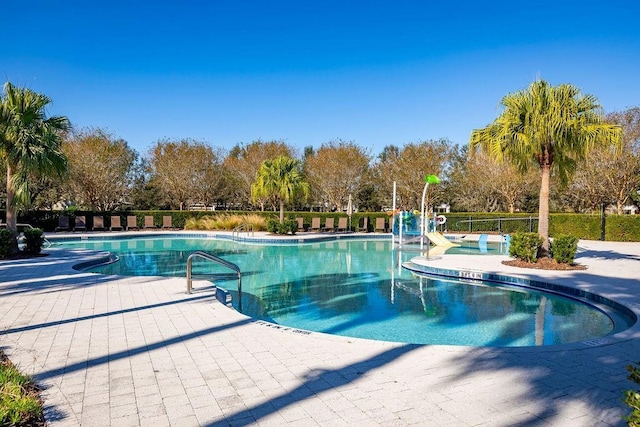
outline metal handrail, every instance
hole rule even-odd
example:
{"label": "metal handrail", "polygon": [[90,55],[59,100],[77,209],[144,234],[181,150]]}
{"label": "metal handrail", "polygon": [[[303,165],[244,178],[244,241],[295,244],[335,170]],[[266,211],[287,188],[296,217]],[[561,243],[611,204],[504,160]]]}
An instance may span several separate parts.
{"label": "metal handrail", "polygon": [[253,235],[254,237],[254,225],[250,223],[243,223],[233,229],[232,232],[232,240],[236,241],[240,239],[240,232],[244,231],[248,233],[250,232],[252,237]]}
{"label": "metal handrail", "polygon": [[240,269],[237,265],[214,255],[201,251],[192,252],[187,259],[187,288],[186,293],[191,295],[192,285],[192,267],[194,258],[198,257],[218,263],[218,264],[230,269],[237,273],[238,283],[238,307],[239,311],[242,311],[242,286],[241,279],[242,275]]}

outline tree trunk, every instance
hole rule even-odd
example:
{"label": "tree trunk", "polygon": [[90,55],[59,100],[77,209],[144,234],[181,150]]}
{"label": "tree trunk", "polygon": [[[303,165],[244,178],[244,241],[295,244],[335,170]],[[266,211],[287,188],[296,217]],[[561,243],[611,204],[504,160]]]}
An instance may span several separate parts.
{"label": "tree trunk", "polygon": [[14,205],[14,190],[12,185],[13,171],[14,167],[7,161],[7,177],[6,200],[6,217],[7,229],[14,235],[11,252],[14,253],[18,253],[17,234],[17,221],[16,208]]}
{"label": "tree trunk", "polygon": [[550,183],[550,175],[551,165],[548,163],[541,165],[541,182],[539,198],[538,232],[543,240],[542,247],[543,255],[547,256],[549,249],[549,205]]}
{"label": "tree trunk", "polygon": [[280,200],[280,223],[283,223],[284,221],[285,205],[284,200]]}

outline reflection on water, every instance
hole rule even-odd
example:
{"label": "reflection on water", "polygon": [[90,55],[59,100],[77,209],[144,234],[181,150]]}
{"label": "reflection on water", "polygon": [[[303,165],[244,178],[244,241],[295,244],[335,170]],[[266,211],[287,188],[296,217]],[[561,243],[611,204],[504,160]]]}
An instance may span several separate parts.
{"label": "reflection on water", "polygon": [[[93,270],[104,274],[186,276],[186,259],[194,250],[203,250],[237,264],[243,272],[243,312],[250,316],[297,328],[341,335],[411,343],[504,346],[548,345],[588,340],[608,334],[613,326],[609,318],[596,309],[556,295],[524,291],[520,289],[442,280],[416,276],[398,266],[401,262],[412,257],[415,253],[400,254],[399,260],[387,241],[346,240],[322,243],[271,246],[243,245],[212,239],[142,239],[99,242],[90,240],[69,244],[78,246],[117,252],[122,261]],[[228,273],[222,267],[202,260],[194,260],[194,274]],[[215,284],[230,290],[237,304],[237,281],[233,279],[219,279]]]}

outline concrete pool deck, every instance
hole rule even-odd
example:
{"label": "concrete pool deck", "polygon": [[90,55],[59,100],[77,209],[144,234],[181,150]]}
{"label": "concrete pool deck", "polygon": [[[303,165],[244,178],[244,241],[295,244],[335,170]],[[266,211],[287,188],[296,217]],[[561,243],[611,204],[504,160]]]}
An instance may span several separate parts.
{"label": "concrete pool deck", "polygon": [[[25,372],[33,375],[44,390],[46,418],[51,426],[136,426],[259,425],[263,426],[364,425],[510,426],[515,425],[625,425],[621,417],[629,412],[622,400],[624,391],[635,387],[627,378],[626,365],[640,361],[640,328],[637,324],[625,332],[593,342],[554,347],[494,348],[412,345],[356,339],[302,331],[255,321],[217,302],[215,288],[206,282],[195,282],[195,292],[187,296],[185,278],[125,277],[99,275],[73,270],[73,265],[97,259],[94,251],[49,250],[44,258],[0,262],[0,348]],[[521,270],[501,264],[504,256],[449,255],[431,262],[443,267],[505,273],[585,289],[622,303],[640,315],[640,243],[581,241],[577,261],[589,268],[583,271]]]}

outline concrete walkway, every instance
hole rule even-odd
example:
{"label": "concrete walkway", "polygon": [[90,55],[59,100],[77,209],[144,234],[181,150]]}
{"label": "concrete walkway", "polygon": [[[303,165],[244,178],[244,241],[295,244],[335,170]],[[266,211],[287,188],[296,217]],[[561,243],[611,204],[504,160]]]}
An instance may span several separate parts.
{"label": "concrete walkway", "polygon": [[[185,279],[107,276],[74,271],[71,266],[100,257],[94,252],[51,250],[48,256],[32,260],[0,261],[0,347],[24,372],[32,374],[45,389],[46,417],[51,426],[212,426],[216,425],[304,426],[317,425],[400,426],[404,425],[467,426],[558,425],[563,426],[624,425],[621,417],[629,411],[622,401],[623,391],[633,387],[624,366],[640,360],[640,328],[638,324],[623,333],[594,342],[543,348],[482,348],[408,345],[347,338],[286,328],[250,319],[219,303],[212,285],[200,281],[194,294],[185,295]],[[623,303],[640,316],[640,244],[582,241],[578,262],[588,266],[588,270],[565,272],[514,269],[500,264],[505,257],[453,255],[432,262],[445,267],[508,273],[583,288]]]}

